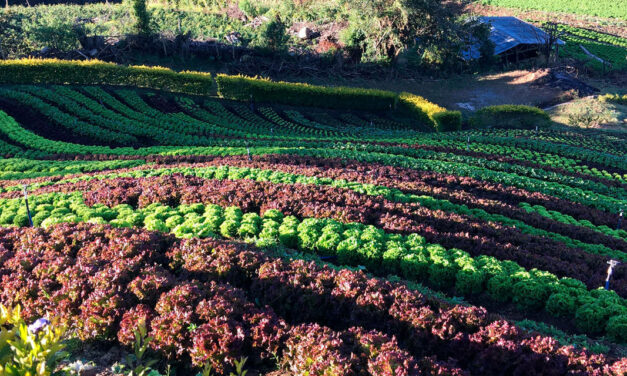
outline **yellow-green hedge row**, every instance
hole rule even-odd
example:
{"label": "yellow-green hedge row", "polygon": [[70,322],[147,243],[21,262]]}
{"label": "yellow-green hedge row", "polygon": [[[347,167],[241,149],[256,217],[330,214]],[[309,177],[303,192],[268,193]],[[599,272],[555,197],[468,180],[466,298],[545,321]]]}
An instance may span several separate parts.
{"label": "yellow-green hedge row", "polygon": [[462,122],[462,116],[460,111],[449,111],[442,107],[427,100],[420,96],[404,92],[399,95],[399,106],[400,108],[426,124],[431,124],[437,132],[450,131],[457,131],[461,130]]}
{"label": "yellow-green hedge row", "polygon": [[243,101],[247,101],[251,99],[255,101],[277,103],[300,106],[306,106],[339,109],[353,109],[378,111],[395,109],[397,98],[395,93],[381,90],[344,87],[330,87],[318,86],[302,83],[277,82],[262,78],[254,78],[243,76],[233,76],[218,74],[216,78],[219,95],[224,98]]}
{"label": "yellow-green hedge row", "polygon": [[627,94],[622,95],[618,94],[607,94],[599,97],[600,100],[605,102],[605,101],[609,102],[623,105],[627,105]]}
{"label": "yellow-green hedge row", "polygon": [[521,129],[534,129],[535,127],[546,128],[551,125],[551,118],[545,111],[540,108],[522,105],[496,105],[482,108],[475,113],[470,119],[470,124],[472,128],[498,128]]}
{"label": "yellow-green hedge row", "polygon": [[[461,129],[461,114],[457,111],[449,111],[418,96],[408,93],[397,94],[393,92],[373,89],[342,87],[327,87],[298,83],[276,82],[265,79],[220,74],[215,77],[219,95],[224,98],[245,101],[250,100],[299,106],[375,111],[385,111],[398,110],[411,114],[420,124],[431,125],[436,131],[452,131]],[[142,87],[196,95],[210,95],[214,79],[209,73],[193,72],[176,72],[167,68],[140,66],[126,66],[94,60],[84,61],[73,61],[53,59],[22,59],[20,60],[0,60],[0,83],[17,84],[38,84],[115,85]]]}
{"label": "yellow-green hedge row", "polygon": [[179,73],[167,68],[159,67],[135,66],[125,66],[96,60],[82,61],[73,61],[53,59],[22,59],[20,60],[0,60],[0,83],[17,84],[66,84],[89,85],[118,85],[157,89],[189,94],[205,95],[210,94],[213,83],[211,75],[207,73],[195,72],[183,72]]}
{"label": "yellow-green hedge row", "polygon": [[436,131],[452,131],[461,129],[461,113],[457,111],[448,111],[444,108],[432,103],[421,97],[408,93],[397,94],[389,91],[370,89],[343,87],[326,87],[300,83],[277,82],[266,79],[218,74],[216,78],[219,95],[224,98],[245,101],[250,100],[300,106],[308,106],[338,109],[366,110],[373,111],[400,110],[410,114],[421,124],[433,126]]}

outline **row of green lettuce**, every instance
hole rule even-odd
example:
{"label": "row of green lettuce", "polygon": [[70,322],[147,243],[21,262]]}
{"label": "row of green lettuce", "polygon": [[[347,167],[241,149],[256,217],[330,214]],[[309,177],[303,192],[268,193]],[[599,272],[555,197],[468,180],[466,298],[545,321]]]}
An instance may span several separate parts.
{"label": "row of green lettuce", "polygon": [[[397,189],[345,180],[299,175],[273,170],[266,170],[244,167],[221,165],[220,166],[194,167],[147,168],[124,172],[115,172],[96,175],[88,175],[55,181],[49,181],[31,184],[30,190],[52,185],[72,183],[83,181],[111,179],[123,177],[133,177],[133,178],[170,175],[178,173],[210,179],[221,180],[225,179],[236,180],[245,179],[259,181],[268,181],[273,183],[327,185],[335,187],[349,189],[359,193],[374,196],[381,196],[394,202],[410,202],[419,203],[426,208],[464,215],[490,222],[498,223],[502,225],[515,228],[525,234],[549,238],[575,249],[580,249],[592,254],[597,254],[627,262],[627,254],[619,250],[612,249],[602,244],[586,243],[570,237],[531,226],[520,220],[513,219],[497,213],[491,213],[479,208],[471,208],[462,204],[456,204],[444,199],[439,199],[429,196],[404,193]],[[22,189],[18,184],[0,189],[0,191],[16,191]],[[601,233],[606,234],[602,228],[593,228]],[[527,210],[528,206],[522,207]]]}
{"label": "row of green lettuce", "polygon": [[[224,208],[213,204],[186,204],[173,208],[156,202],[138,210],[124,203],[111,208],[101,204],[86,206],[79,191],[72,194],[56,193],[30,197],[34,225],[46,227],[63,222],[86,222],[124,227],[140,226],[149,230],[172,232],[179,237],[216,237],[244,239],[253,242],[258,246],[265,247],[279,243],[287,247],[336,259],[339,265],[362,265],[373,273],[381,275],[395,274],[414,281],[423,282],[440,290],[453,291],[458,295],[469,296],[485,293],[494,301],[503,303],[511,302],[522,312],[543,310],[554,316],[573,321],[579,330],[590,335],[604,334],[618,342],[627,342],[627,302],[614,292],[603,289],[588,290],[582,282],[571,278],[559,278],[553,274],[535,269],[527,270],[512,261],[504,261],[488,256],[471,257],[468,253],[457,249],[448,249],[436,244],[428,244],[420,234],[403,235],[387,233],[378,228],[357,223],[342,223],[331,219],[287,217],[275,210],[268,210],[261,216],[257,213],[244,213],[237,207]],[[30,225],[23,199],[2,199],[0,203],[0,225]]]}
{"label": "row of green lettuce", "polygon": [[[467,165],[481,162],[470,157],[451,155],[456,161],[452,162],[437,160],[439,157],[428,152],[400,147],[389,147],[374,145],[351,146],[347,145],[336,145],[342,150],[332,149],[333,146],[327,145],[323,151],[317,149],[274,147],[249,149],[240,142],[243,147],[152,147],[137,149],[128,147],[112,148],[105,146],[87,146],[46,139],[20,126],[15,120],[4,113],[0,111],[0,132],[4,134],[12,141],[40,151],[59,154],[93,154],[138,155],[163,154],[170,155],[186,154],[239,155],[249,152],[260,154],[274,153],[303,155],[330,158],[348,158],[366,162],[373,162],[416,169],[471,177],[539,192],[574,201],[616,214],[627,205],[623,195],[619,194],[617,198],[593,192],[599,188],[595,182],[568,180],[581,187],[572,187],[556,182],[550,182],[519,175],[526,168],[522,166],[506,166],[498,162],[484,162],[490,165],[496,164],[495,168],[504,168],[513,172],[494,171],[484,167]],[[229,139],[229,144],[235,143]]]}

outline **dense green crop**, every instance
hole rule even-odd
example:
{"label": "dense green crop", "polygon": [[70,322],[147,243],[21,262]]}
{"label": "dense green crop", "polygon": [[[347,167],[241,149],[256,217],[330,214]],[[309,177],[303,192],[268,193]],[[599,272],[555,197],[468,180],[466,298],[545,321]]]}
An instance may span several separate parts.
{"label": "dense green crop", "polygon": [[527,0],[523,1],[515,0],[481,0],[482,4],[524,9],[532,9],[553,12],[573,13],[580,14],[603,17],[610,17],[623,19],[627,19],[627,3],[623,1],[606,0],[586,1],[560,0]]}

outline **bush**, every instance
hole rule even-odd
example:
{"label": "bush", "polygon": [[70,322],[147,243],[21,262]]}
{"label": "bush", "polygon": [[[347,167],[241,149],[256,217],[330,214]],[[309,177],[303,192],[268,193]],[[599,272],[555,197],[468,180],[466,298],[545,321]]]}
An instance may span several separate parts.
{"label": "bush", "polygon": [[289,34],[286,33],[286,25],[277,17],[267,22],[262,24],[258,36],[257,44],[261,47],[274,51],[281,50],[286,48],[286,43],[289,39]]}
{"label": "bush", "polygon": [[328,87],[318,86],[301,83],[273,82],[267,79],[219,74],[216,78],[219,95],[224,98],[243,101],[253,100],[291,105],[329,108],[380,111],[396,108],[396,94],[392,92],[370,89],[339,87]]}
{"label": "bush", "polygon": [[434,114],[447,111],[446,109],[428,101],[424,98],[407,92],[402,92],[398,98],[399,108],[415,118],[420,124],[429,126],[434,129],[438,129],[437,123],[433,116]]}
{"label": "bush", "polygon": [[20,60],[0,60],[0,83],[11,84],[64,84],[87,85],[111,85],[132,86],[199,95],[206,95],[210,93],[213,84],[210,74],[198,72],[182,72],[178,73],[167,68],[140,66],[127,66],[95,60],[85,61],[75,61],[51,59],[22,59]]}
{"label": "bush", "polygon": [[609,102],[623,105],[627,105],[627,94],[621,96],[620,94],[605,94],[607,95],[600,96],[599,99],[600,100],[604,102]]}
{"label": "bush", "polygon": [[461,112],[457,111],[445,111],[433,114],[432,118],[435,123],[436,130],[439,132],[443,132],[460,131],[462,126],[462,117]]}
{"label": "bush", "polygon": [[29,326],[21,317],[21,310],[19,306],[12,308],[0,304],[0,375],[49,375],[53,373],[57,366],[68,354],[63,351],[65,345],[62,341],[67,329],[57,319],[49,320],[41,318]]}
{"label": "bush", "polygon": [[475,113],[470,122],[472,128],[502,128],[525,129],[535,129],[535,127],[544,128],[550,125],[551,119],[545,111],[535,107],[520,105],[500,105],[496,106],[489,106],[481,109]]}

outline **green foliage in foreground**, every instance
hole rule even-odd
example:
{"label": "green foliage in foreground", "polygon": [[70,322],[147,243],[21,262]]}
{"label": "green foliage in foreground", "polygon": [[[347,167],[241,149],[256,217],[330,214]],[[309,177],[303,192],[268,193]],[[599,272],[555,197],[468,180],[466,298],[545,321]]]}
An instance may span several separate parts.
{"label": "green foliage in foreground", "polygon": [[60,361],[66,357],[67,353],[63,351],[64,346],[61,342],[65,333],[65,327],[55,320],[49,321],[43,318],[30,325],[26,324],[20,316],[20,307],[8,308],[0,303],[0,375],[7,376],[50,376]]}

